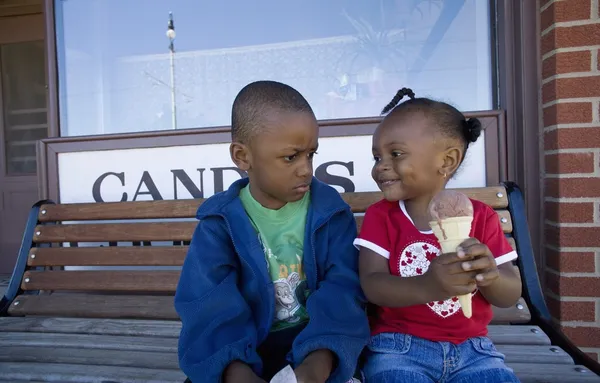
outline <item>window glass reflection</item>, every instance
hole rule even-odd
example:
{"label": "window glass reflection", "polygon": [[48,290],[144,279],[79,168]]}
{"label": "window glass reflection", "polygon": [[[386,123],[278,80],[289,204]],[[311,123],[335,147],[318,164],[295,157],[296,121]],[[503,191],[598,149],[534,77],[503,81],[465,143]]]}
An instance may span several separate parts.
{"label": "window glass reflection", "polygon": [[477,0],[383,0],[364,1],[348,0],[260,1],[134,0],[56,0],[56,18],[61,106],[61,135],[84,135],[172,129],[171,80],[169,41],[166,35],[169,12],[173,12],[175,29],[174,79],[177,111],[177,129],[229,125],[231,104],[239,89],[249,82],[260,79],[278,80],[294,86],[306,96],[320,119],[352,118],[378,115],[397,89],[404,86],[412,87],[418,95],[449,101],[462,110],[492,109],[492,75],[489,2]]}

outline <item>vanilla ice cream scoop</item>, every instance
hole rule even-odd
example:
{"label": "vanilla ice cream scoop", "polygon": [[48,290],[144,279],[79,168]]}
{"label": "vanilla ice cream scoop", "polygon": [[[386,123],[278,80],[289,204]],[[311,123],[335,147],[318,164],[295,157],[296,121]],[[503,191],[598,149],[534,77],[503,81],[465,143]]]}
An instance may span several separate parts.
{"label": "vanilla ice cream scoop", "polygon": [[[473,217],[473,205],[469,198],[464,194],[460,192],[452,190],[444,190],[433,197],[429,205],[429,212],[433,220],[429,223],[440,245],[442,253],[448,253],[455,252],[458,246],[464,241],[469,238]],[[466,294],[458,297],[464,315],[469,319],[472,315],[472,298],[471,294]]]}

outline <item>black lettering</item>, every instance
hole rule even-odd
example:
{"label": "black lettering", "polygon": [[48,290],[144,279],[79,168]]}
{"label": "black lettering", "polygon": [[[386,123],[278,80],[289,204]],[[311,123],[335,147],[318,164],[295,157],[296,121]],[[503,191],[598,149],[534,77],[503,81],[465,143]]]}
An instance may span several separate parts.
{"label": "black lettering", "polygon": [[219,168],[213,168],[209,169],[214,173],[214,194],[224,191],[224,172],[228,170],[237,172],[241,178],[247,177],[247,173],[244,171],[236,167],[222,167],[224,168],[217,167]]}
{"label": "black lettering", "polygon": [[181,182],[187,191],[191,194],[193,198],[204,198],[203,191],[203,177],[204,167],[196,170],[198,170],[200,174],[200,188],[198,188],[187,174],[183,169],[174,169],[170,171],[173,173],[174,199],[178,199],[178,195],[177,180]]}
{"label": "black lettering", "polygon": [[[92,190],[92,194],[95,202],[105,202],[101,195],[101,186],[103,181],[109,176],[115,176],[121,181],[121,185],[125,187],[125,176],[123,172],[119,173],[112,172],[108,172],[103,174],[94,182]],[[123,192],[120,202],[127,201],[128,196],[127,193]]]}
{"label": "black lettering", "polygon": [[[133,202],[137,200],[138,195],[151,195],[153,200],[164,200],[160,193],[148,171],[144,171],[144,172],[138,185],[137,189],[133,198]],[[146,185],[147,191],[140,192],[142,185]]]}
{"label": "black lettering", "polygon": [[332,161],[321,164],[316,170],[315,173],[315,177],[321,181],[328,184],[332,186],[339,186],[343,188],[345,192],[355,192],[355,186],[351,179],[344,177],[328,173],[327,168],[333,165],[340,165],[348,169],[350,177],[354,175],[354,165],[353,161],[348,162]]}

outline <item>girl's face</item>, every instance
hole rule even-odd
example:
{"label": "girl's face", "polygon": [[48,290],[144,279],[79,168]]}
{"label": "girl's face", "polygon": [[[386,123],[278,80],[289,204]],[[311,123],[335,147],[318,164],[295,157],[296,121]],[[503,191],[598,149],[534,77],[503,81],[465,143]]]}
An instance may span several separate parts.
{"label": "girl's face", "polygon": [[447,169],[448,139],[435,131],[435,127],[431,127],[431,122],[418,112],[407,112],[396,116],[390,116],[381,123],[376,130],[373,137],[373,154],[375,162],[371,175],[388,201],[409,200],[422,197],[430,198],[444,188],[447,179],[451,174]]}

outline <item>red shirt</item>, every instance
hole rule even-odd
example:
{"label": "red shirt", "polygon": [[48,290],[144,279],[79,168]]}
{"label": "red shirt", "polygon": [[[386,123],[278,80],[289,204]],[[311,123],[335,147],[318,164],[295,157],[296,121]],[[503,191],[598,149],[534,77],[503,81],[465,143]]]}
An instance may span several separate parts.
{"label": "red shirt", "polygon": [[[432,231],[421,232],[415,227],[402,202],[391,202],[383,200],[367,208],[360,234],[353,244],[370,249],[388,260],[390,274],[402,277],[412,277],[426,272],[432,259],[440,254],[440,246]],[[384,332],[394,332],[408,334],[433,341],[445,341],[457,344],[469,338],[487,335],[487,326],[493,317],[490,303],[476,290],[472,298],[472,318],[467,318],[462,314],[460,305],[456,297],[447,300],[400,308],[378,307],[376,315],[371,320],[371,329],[372,335]],[[502,230],[497,213],[489,206],[479,201],[472,200],[474,214],[470,236],[487,245],[496,259],[498,265],[514,260],[518,257],[508,242]]]}

